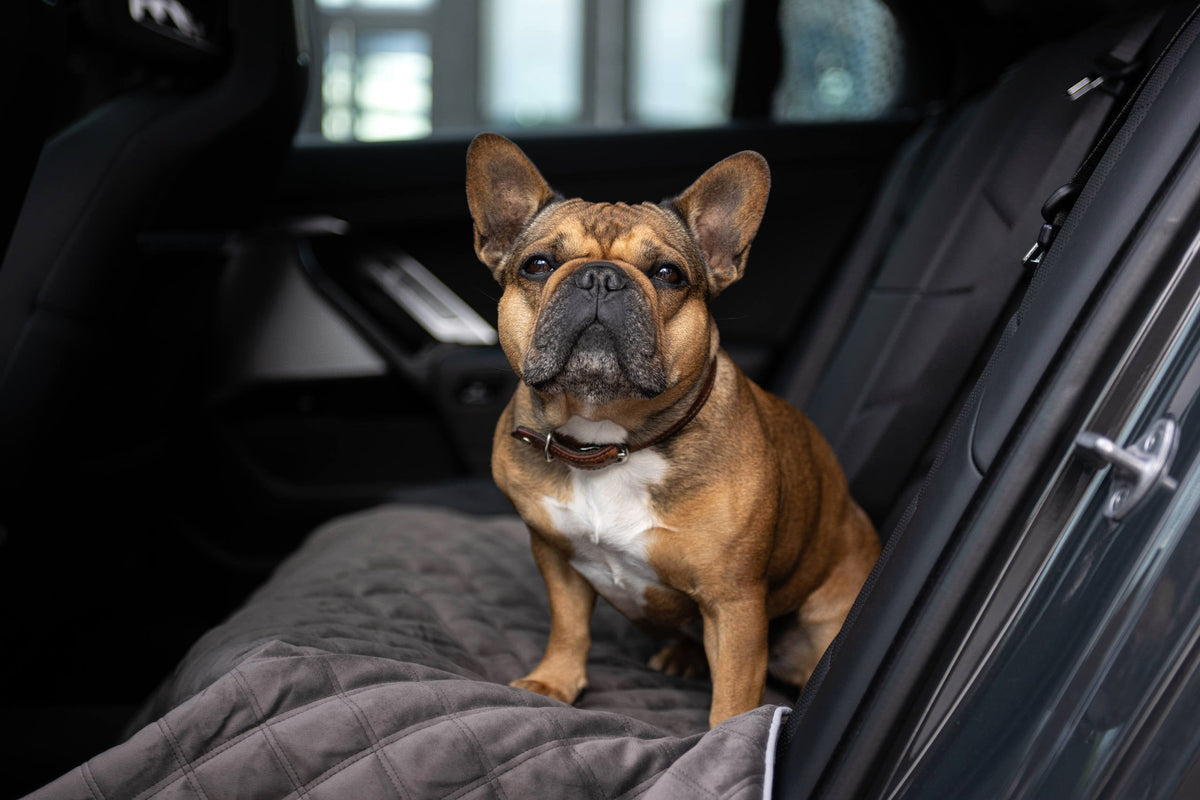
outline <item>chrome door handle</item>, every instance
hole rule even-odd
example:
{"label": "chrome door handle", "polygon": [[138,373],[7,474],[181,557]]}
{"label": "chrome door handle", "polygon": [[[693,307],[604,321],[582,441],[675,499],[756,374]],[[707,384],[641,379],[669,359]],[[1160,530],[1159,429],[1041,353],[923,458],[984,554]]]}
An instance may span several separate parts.
{"label": "chrome door handle", "polygon": [[1118,447],[1111,439],[1090,431],[1080,432],[1074,443],[1104,464],[1111,465],[1113,469],[1113,482],[1102,513],[1111,520],[1120,520],[1136,507],[1155,487],[1161,485],[1173,492],[1178,483],[1167,474],[1174,456],[1178,439],[1178,427],[1174,420],[1164,417],[1154,422],[1146,432],[1125,448]]}

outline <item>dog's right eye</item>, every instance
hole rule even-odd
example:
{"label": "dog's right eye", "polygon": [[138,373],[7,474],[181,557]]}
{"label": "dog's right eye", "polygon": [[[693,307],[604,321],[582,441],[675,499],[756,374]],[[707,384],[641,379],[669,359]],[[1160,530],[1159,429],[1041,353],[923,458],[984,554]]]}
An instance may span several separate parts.
{"label": "dog's right eye", "polygon": [[534,255],[525,260],[521,267],[521,272],[527,275],[537,277],[545,276],[554,271],[555,266],[548,257],[541,255]]}

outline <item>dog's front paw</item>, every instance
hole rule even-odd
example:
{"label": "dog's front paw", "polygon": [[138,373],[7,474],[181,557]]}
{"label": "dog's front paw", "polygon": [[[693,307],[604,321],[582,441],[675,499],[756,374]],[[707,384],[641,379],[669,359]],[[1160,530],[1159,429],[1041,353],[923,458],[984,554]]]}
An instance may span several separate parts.
{"label": "dog's front paw", "polygon": [[703,679],[709,675],[709,667],[704,648],[701,643],[690,639],[684,639],[668,645],[650,658],[648,664],[651,668],[669,675],[691,679]]}
{"label": "dog's front paw", "polygon": [[538,679],[531,676],[512,681],[509,685],[513,687],[527,690],[568,704],[572,704],[586,685],[585,679],[560,683],[552,683],[548,680]]}

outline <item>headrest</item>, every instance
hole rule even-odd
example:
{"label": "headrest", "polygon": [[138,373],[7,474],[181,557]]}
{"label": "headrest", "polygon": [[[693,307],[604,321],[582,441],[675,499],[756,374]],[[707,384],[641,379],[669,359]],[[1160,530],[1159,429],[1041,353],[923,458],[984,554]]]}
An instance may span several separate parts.
{"label": "headrest", "polygon": [[96,38],[121,49],[125,54],[143,58],[159,67],[199,70],[217,69],[225,65],[228,50],[226,32],[227,3],[222,0],[79,0],[86,26]]}

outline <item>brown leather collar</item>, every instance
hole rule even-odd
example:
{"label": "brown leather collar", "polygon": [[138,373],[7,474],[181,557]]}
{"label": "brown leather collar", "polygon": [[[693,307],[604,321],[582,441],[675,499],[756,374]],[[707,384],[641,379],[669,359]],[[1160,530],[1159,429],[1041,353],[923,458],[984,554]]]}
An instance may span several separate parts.
{"label": "brown leather collar", "polygon": [[662,443],[677,433],[695,417],[706,403],[714,385],[717,368],[715,357],[711,362],[699,393],[688,411],[667,430],[650,440],[633,447],[622,444],[584,444],[564,434],[551,431],[543,435],[520,425],[512,431],[511,436],[542,452],[547,462],[557,460],[579,469],[594,470],[625,461],[630,453],[649,448]]}

